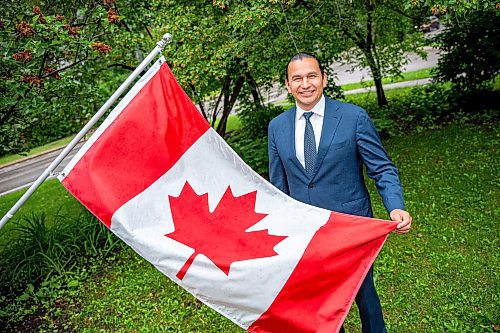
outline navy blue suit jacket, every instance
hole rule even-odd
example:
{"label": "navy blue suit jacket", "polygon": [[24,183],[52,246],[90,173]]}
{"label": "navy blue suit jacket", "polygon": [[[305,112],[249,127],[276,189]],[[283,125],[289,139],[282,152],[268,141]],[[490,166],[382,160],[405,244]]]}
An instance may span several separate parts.
{"label": "navy blue suit jacket", "polygon": [[367,175],[374,180],[388,212],[398,208],[404,209],[403,193],[396,167],[391,161],[382,145],[377,131],[365,110],[354,105],[326,98],[324,119],[315,168],[312,177],[308,175],[296,156],[295,145],[295,124],[296,108],[293,107],[272,120],[269,125],[268,132],[269,171],[271,183],[285,193],[302,202],[330,210],[361,216],[372,216],[371,202],[364,182],[363,165],[366,166]]}

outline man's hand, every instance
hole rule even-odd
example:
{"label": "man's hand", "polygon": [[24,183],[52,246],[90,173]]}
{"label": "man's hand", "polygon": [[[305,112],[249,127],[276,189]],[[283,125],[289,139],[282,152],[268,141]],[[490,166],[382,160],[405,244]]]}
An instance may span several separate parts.
{"label": "man's hand", "polygon": [[409,232],[411,228],[412,217],[409,213],[403,210],[399,209],[395,209],[390,212],[390,217],[392,221],[398,222],[398,225],[394,232],[398,234],[404,234]]}

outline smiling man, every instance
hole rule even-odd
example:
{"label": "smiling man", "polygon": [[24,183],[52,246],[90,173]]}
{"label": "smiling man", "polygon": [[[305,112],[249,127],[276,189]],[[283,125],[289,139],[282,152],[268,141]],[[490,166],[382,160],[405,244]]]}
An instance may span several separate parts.
{"label": "smiling man", "polygon": [[[327,77],[318,59],[312,55],[305,53],[300,53],[291,58],[286,69],[286,87],[295,99],[296,105],[271,121],[269,125],[268,137],[269,171],[271,183],[285,193],[298,200],[319,207],[348,214],[373,217],[369,194],[364,182],[363,169],[366,168],[367,176],[374,180],[391,219],[398,223],[395,233],[404,234],[410,230],[412,218],[405,208],[402,188],[396,167],[391,161],[383,147],[377,132],[366,111],[357,106],[328,98],[323,95],[323,90],[327,84]],[[370,269],[355,299],[359,310],[364,332],[386,332],[380,302],[373,282],[373,269]]]}

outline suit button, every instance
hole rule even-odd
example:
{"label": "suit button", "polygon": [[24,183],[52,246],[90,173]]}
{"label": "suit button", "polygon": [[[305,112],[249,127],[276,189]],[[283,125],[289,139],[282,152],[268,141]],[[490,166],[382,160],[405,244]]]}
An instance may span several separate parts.
{"label": "suit button", "polygon": [[310,188],[314,188],[314,184],[309,184],[308,188],[309,187]]}

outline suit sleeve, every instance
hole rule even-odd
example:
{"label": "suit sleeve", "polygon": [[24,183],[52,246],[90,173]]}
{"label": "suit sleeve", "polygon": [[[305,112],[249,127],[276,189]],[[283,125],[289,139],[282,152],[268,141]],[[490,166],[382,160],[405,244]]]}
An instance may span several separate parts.
{"label": "suit sleeve", "polygon": [[361,110],[357,121],[356,136],[356,141],[359,153],[366,167],[368,177],[375,180],[378,191],[382,198],[384,206],[389,213],[395,209],[405,209],[403,195],[403,191],[398,174],[398,170],[390,159],[383,146],[377,131],[373,123],[365,111]]}
{"label": "suit sleeve", "polygon": [[275,140],[274,129],[273,123],[271,122],[268,128],[268,145],[269,167],[269,173],[270,181],[273,185],[286,194],[289,195],[289,191],[287,179],[285,170],[281,159],[278,153],[276,144]]}

